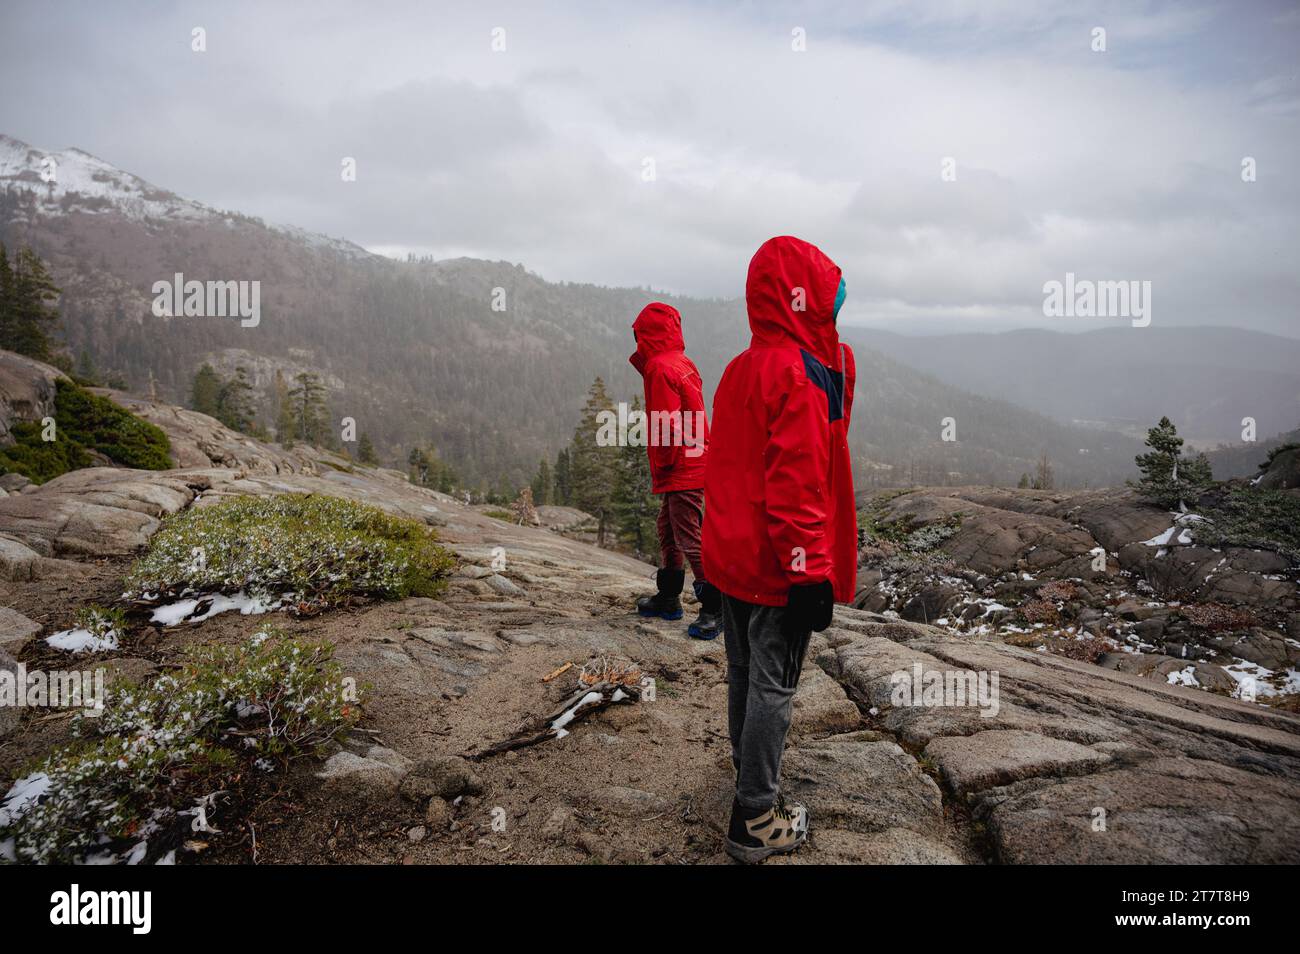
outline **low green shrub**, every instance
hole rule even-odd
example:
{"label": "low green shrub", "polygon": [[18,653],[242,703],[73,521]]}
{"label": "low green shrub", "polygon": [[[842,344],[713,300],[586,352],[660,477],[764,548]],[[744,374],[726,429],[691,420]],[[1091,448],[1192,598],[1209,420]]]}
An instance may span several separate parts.
{"label": "low green shrub", "polygon": [[151,540],[146,554],[135,563],[126,580],[127,598],[154,599],[186,593],[236,593],[277,598],[287,592],[300,607],[318,609],[361,596],[385,599],[440,595],[456,560],[436,542],[434,531],[415,519],[395,516],[371,506],[325,495],[286,494],[232,498],[210,506],[193,508],[168,518]]}
{"label": "low green shrub", "polygon": [[329,645],[288,638],[266,629],[237,647],[211,645],[191,650],[181,666],[142,687],[110,687],[105,707],[96,719],[80,713],[73,721],[75,741],[50,753],[22,780],[41,797],[0,816],[0,841],[12,838],[15,860],[38,863],[72,863],[92,855],[115,856],[175,823],[177,815],[208,794],[233,788],[240,773],[283,766],[291,759],[319,752],[324,744],[343,735],[360,718],[356,687],[342,677]]}
{"label": "low green shrub", "polygon": [[0,472],[17,472],[36,483],[43,483],[64,473],[93,465],[94,459],[89,451],[98,452],[119,466],[141,469],[160,470],[172,467],[169,439],[161,429],[139,418],[105,398],[91,393],[69,380],[59,379],[56,384],[55,413],[55,440],[44,441],[44,426],[38,422],[17,422],[12,429],[15,444],[0,449]]}
{"label": "low green shrub", "polygon": [[1199,510],[1205,521],[1195,523],[1193,531],[1197,544],[1209,546],[1236,546],[1270,550],[1287,557],[1293,564],[1300,565],[1300,497],[1286,491],[1259,489],[1247,486],[1231,486]]}

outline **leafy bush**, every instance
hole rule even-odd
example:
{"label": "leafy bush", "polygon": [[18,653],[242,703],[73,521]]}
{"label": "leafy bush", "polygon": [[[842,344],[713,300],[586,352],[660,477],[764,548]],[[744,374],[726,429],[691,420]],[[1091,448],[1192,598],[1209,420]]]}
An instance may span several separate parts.
{"label": "leafy bush", "polygon": [[1231,486],[1209,506],[1202,508],[1201,513],[1206,519],[1195,526],[1197,544],[1209,546],[1237,546],[1270,550],[1288,557],[1293,563],[1300,564],[1300,497],[1286,491],[1259,489],[1246,486]]}
{"label": "leafy bush", "polygon": [[91,393],[63,379],[57,381],[56,416],[60,439],[67,439],[103,454],[120,466],[141,469],[160,470],[171,468],[169,439],[161,429],[121,408],[108,399]]}
{"label": "leafy bush", "polygon": [[1102,656],[1108,653],[1117,652],[1119,648],[1114,642],[1108,639],[1092,636],[1087,636],[1070,640],[1052,646],[1052,652],[1068,658],[1093,664],[1097,664]]}
{"label": "leafy bush", "polygon": [[909,514],[895,519],[889,514],[888,503],[902,493],[878,496],[858,514],[861,531],[866,543],[875,546],[891,544],[913,553],[926,553],[936,548],[960,530],[962,519],[961,513],[955,513],[919,528],[915,527],[914,517]]}
{"label": "leafy bush", "polygon": [[69,440],[44,441],[41,436],[42,425],[37,422],[14,422],[11,431],[15,444],[0,449],[0,472],[21,474],[38,485],[68,472],[91,466],[94,461],[82,446]]}
{"label": "leafy bush", "polygon": [[150,541],[148,552],[133,566],[126,580],[127,598],[155,598],[193,592],[245,593],[276,598],[287,592],[303,608],[322,608],[358,595],[389,599],[439,595],[455,562],[450,553],[437,544],[433,530],[416,520],[391,515],[377,508],[328,495],[287,494],[265,497],[235,497],[207,507],[193,508],[168,518]]}
{"label": "leafy bush", "polygon": [[1079,589],[1074,583],[1068,580],[1052,580],[1039,587],[1036,592],[1038,598],[1043,600],[1068,602],[1077,598],[1079,594]]}
{"label": "leafy bush", "polygon": [[360,718],[354,688],[343,679],[328,644],[299,641],[267,629],[238,647],[210,646],[193,649],[182,666],[143,687],[112,688],[100,717],[77,716],[72,727],[77,740],[49,754],[24,781],[42,793],[38,800],[0,812],[0,840],[12,838],[16,860],[40,863],[70,863],[94,853],[112,855],[165,828],[169,820],[207,794],[232,787],[236,776],[256,765],[266,768],[317,751],[323,744],[340,736]]}
{"label": "leafy bush", "polygon": [[961,514],[955,514],[940,522],[933,523],[908,534],[902,544],[909,550],[919,553],[928,552],[936,548],[943,542],[957,533],[961,525]]}
{"label": "leafy bush", "polygon": [[1214,632],[1221,632],[1245,629],[1258,624],[1258,620],[1248,611],[1218,603],[1184,605],[1180,610],[1181,615],[1195,626]]}
{"label": "leafy bush", "polygon": [[1055,624],[1060,621],[1060,610],[1052,600],[1040,597],[1025,601],[1016,610],[1016,615],[1027,623],[1032,624],[1040,623]]}
{"label": "leafy bush", "polygon": [[70,471],[94,465],[92,450],[103,455],[119,466],[160,471],[171,467],[170,442],[162,430],[126,411],[107,399],[91,393],[65,378],[56,382],[55,416],[55,441],[44,441],[40,422],[17,422],[12,429],[15,444],[0,450],[0,472],[17,472],[39,484]]}
{"label": "leafy bush", "polygon": [[125,613],[122,609],[101,607],[95,603],[76,611],[74,615],[74,627],[85,630],[100,637],[112,632],[123,632],[126,627]]}

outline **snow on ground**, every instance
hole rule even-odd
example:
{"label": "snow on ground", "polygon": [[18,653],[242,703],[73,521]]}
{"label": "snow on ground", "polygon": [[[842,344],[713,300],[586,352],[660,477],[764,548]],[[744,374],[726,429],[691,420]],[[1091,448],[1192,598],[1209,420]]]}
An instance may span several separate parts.
{"label": "snow on ground", "polygon": [[1220,667],[1238,683],[1237,695],[1248,698],[1253,693],[1255,697],[1288,695],[1300,693],[1300,670],[1293,669],[1276,671],[1267,669],[1254,663],[1238,658],[1233,663]]}
{"label": "snow on ground", "polygon": [[551,728],[555,730],[557,739],[565,737],[568,733],[566,726],[572,722],[578,709],[585,705],[599,701],[602,697],[599,692],[592,691],[587,693],[573,705],[553,721]]}
{"label": "snow on ground", "polygon": [[[52,781],[46,773],[37,772],[16,781],[8,792],[0,802],[0,830],[9,827],[48,792]],[[12,863],[16,861],[14,838],[0,840],[0,860]]]}
{"label": "snow on ground", "polygon": [[256,615],[274,611],[283,607],[292,594],[283,594],[278,600],[267,596],[250,596],[241,591],[232,595],[220,594],[207,594],[181,600],[155,609],[151,616],[151,621],[166,626],[173,626],[183,622],[199,622],[223,612],[237,610],[243,615]]}
{"label": "snow on ground", "polygon": [[47,644],[54,648],[74,653],[88,653],[114,650],[118,648],[118,633],[114,630],[109,630],[101,635],[97,635],[85,629],[71,629],[58,632],[46,638]]}

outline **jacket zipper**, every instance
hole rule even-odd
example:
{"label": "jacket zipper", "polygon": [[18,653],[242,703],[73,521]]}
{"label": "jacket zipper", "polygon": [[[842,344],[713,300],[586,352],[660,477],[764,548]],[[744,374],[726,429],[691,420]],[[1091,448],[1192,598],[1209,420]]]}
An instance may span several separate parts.
{"label": "jacket zipper", "polygon": [[840,344],[841,366],[841,419],[844,419],[845,409],[845,394],[847,387],[847,376],[846,345]]}

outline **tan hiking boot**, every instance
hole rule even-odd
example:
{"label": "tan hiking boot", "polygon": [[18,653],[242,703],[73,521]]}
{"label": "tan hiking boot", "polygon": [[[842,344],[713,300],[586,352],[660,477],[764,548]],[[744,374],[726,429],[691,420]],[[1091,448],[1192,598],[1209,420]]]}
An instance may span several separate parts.
{"label": "tan hiking boot", "polygon": [[757,863],[774,854],[792,852],[806,841],[809,824],[809,814],[802,804],[787,805],[779,794],[776,802],[770,809],[758,811],[748,810],[734,800],[725,848],[728,855],[744,863]]}

